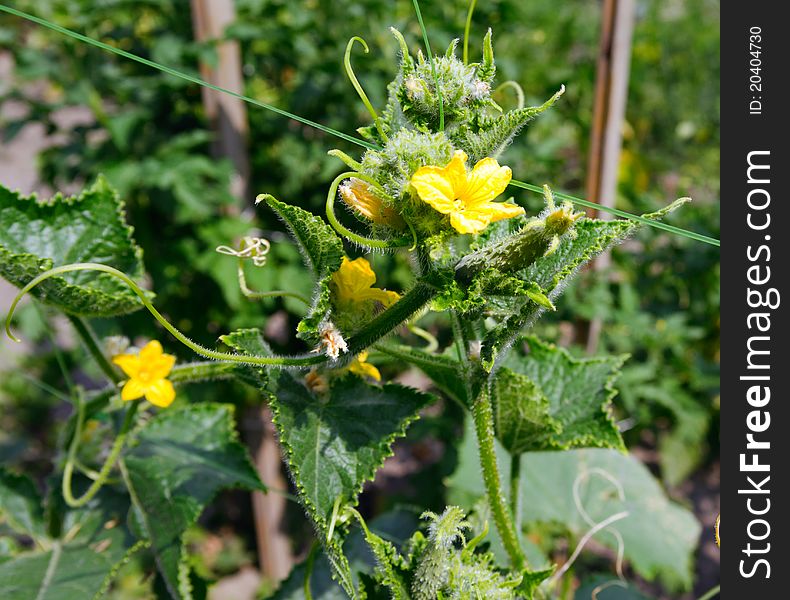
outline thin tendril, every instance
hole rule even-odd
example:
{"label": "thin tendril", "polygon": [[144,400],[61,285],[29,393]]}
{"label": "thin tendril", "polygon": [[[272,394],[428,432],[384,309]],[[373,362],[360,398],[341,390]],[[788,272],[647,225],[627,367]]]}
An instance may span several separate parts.
{"label": "thin tendril", "polygon": [[85,411],[85,402],[80,394],[78,398],[77,414],[74,432],[68,452],[67,460],[64,469],[62,483],[62,495],[67,504],[73,508],[82,507],[90,501],[107,481],[109,475],[119,456],[125,442],[126,436],[132,424],[140,402],[135,400],[127,410],[120,430],[114,441],[110,452],[100,470],[97,477],[91,484],[86,492],[78,498],[74,497],[72,489],[72,477],[81,436]]}
{"label": "thin tendril", "polygon": [[257,356],[225,353],[206,348],[192,341],[165,319],[151,303],[142,289],[130,278],[124,273],[112,267],[96,263],[75,263],[54,268],[39,275],[22,288],[13,301],[9,309],[5,324],[8,337],[13,340],[19,342],[10,329],[11,320],[17,305],[23,296],[41,282],[52,276],[64,273],[83,270],[97,271],[107,273],[121,279],[137,295],[144,306],[164,328],[180,342],[198,354],[216,360],[221,360],[245,364],[258,365],[304,366],[326,362],[326,357],[322,355],[311,355],[296,357]]}
{"label": "thin tendril", "polygon": [[300,116],[294,114],[274,106],[224,88],[209,83],[199,78],[141,57],[65,28],[46,20],[4,5],[0,4],[0,10],[18,17],[23,18],[60,33],[102,49],[124,57],[168,74],[217,91],[228,94],[246,102],[253,104],[340,138],[357,145],[370,149],[377,149],[375,145]]}
{"label": "thin tendril", "polygon": [[463,63],[468,65],[468,49],[471,26],[472,18],[474,11],[476,6],[477,0],[471,0],[468,10],[466,20],[464,32],[463,55]]}
{"label": "thin tendril", "polygon": [[[554,196],[563,200],[566,200],[578,205],[613,214],[617,216],[641,223],[641,224],[666,231],[701,242],[718,247],[720,247],[720,241],[714,238],[686,230],[658,221],[652,221],[643,217],[636,215],[617,209],[603,206],[597,203],[582,199],[563,193],[553,191]],[[543,195],[544,192],[542,187],[515,180],[511,180],[509,185],[542,194]]]}
{"label": "thin tendril", "polygon": [[413,0],[413,3],[418,21],[421,29],[427,54],[433,77],[434,77],[439,104],[439,130],[444,132],[444,120],[443,99],[438,74],[436,70],[428,37],[421,13],[418,0]]}
{"label": "thin tendril", "polygon": [[310,301],[299,293],[282,290],[262,291],[256,291],[249,288],[246,279],[246,275],[244,269],[244,260],[239,258],[237,268],[237,274],[240,290],[243,296],[251,300],[257,300],[282,297],[295,299],[308,306],[310,305]]}
{"label": "thin tendril", "polygon": [[329,188],[326,204],[327,219],[332,226],[336,231],[350,240],[364,247],[381,249],[400,248],[409,246],[412,240],[394,240],[390,241],[364,237],[351,231],[341,224],[338,220],[335,213],[334,204],[337,194],[337,190],[341,182],[346,179],[352,177],[360,179],[373,186],[379,191],[383,192],[381,186],[374,180],[366,175],[355,172],[344,172],[337,176],[333,181]]}
{"label": "thin tendril", "polygon": [[521,86],[516,81],[512,80],[507,80],[501,84],[494,90],[493,94],[499,92],[508,87],[513,88],[516,94],[517,98],[517,110],[524,108],[525,104],[525,95],[523,90]]}
{"label": "thin tendril", "polygon": [[355,41],[358,41],[363,47],[365,54],[369,52],[368,46],[364,39],[358,36],[354,36],[349,41],[347,45],[344,57],[344,64],[347,75],[357,93],[373,119],[376,128],[382,140],[386,142],[388,139],[384,131],[377,113],[357,78],[352,67],[350,57],[352,48]]}

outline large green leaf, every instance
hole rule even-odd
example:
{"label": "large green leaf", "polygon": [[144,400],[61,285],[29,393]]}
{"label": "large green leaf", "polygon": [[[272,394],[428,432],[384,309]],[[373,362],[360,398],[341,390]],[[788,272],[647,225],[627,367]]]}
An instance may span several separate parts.
{"label": "large green leaf", "polygon": [[42,505],[40,496],[32,480],[25,476],[12,473],[0,466],[0,518],[4,518],[13,529],[36,540],[40,540],[47,537]]}
{"label": "large green leaf", "polygon": [[285,223],[298,244],[308,265],[316,277],[320,278],[339,269],[344,253],[342,241],[327,223],[319,217],[296,206],[289,205],[270,197],[266,199],[269,205]]}
{"label": "large green leaf", "polygon": [[[39,201],[35,195],[26,197],[0,186],[0,274],[18,287],[22,287],[39,274],[53,267],[82,262],[100,263],[117,268],[138,281],[143,275],[142,252],[132,239],[132,228],[125,223],[123,204],[104,178],[99,177],[93,186],[74,197],[65,197],[59,194],[46,201]],[[31,292],[43,301],[71,314],[96,317],[129,313],[142,307],[138,297],[116,278],[108,274],[89,271],[76,271],[49,278]]]}
{"label": "large green leaf", "polygon": [[221,489],[235,487],[265,490],[250,461],[246,450],[237,440],[232,405],[216,404],[199,404],[176,410],[163,412],[136,433],[123,459],[139,522],[146,537],[150,540],[160,572],[174,598],[190,598],[189,567],[184,561],[184,552],[181,537],[185,530],[195,522],[205,507]]}
{"label": "large green leaf", "polygon": [[546,449],[554,449],[555,445],[554,439],[562,432],[562,425],[551,415],[551,405],[538,385],[526,376],[506,368],[499,368],[492,385],[491,395],[494,411],[494,424],[497,437],[511,454],[520,454],[531,450]]}
{"label": "large green leaf", "polygon": [[[628,511],[628,516],[595,535],[595,540],[616,550],[618,543],[609,530],[618,530],[624,542],[624,556],[639,574],[649,580],[658,578],[672,589],[688,589],[692,582],[693,557],[701,527],[693,514],[670,500],[645,466],[636,458],[611,449],[585,449],[560,452],[538,452],[523,454],[521,461],[522,522],[527,526],[531,523],[555,523],[565,526],[577,540],[591,529],[574,501],[573,487],[578,478],[581,506],[596,523],[622,511]],[[484,496],[485,490],[480,471],[479,458],[473,425],[468,422],[464,440],[459,452],[459,464],[449,483],[449,502],[470,508]],[[510,455],[497,441],[497,460],[501,472],[510,472]],[[625,500],[620,500],[618,490],[608,478],[615,480],[622,489]],[[509,483],[507,479],[502,481],[505,491],[509,495]]]}
{"label": "large green leaf", "polygon": [[545,450],[559,450],[584,447],[606,447],[624,450],[623,441],[610,413],[610,403],[616,392],[613,386],[626,356],[611,356],[575,359],[566,350],[541,341],[534,337],[526,337],[511,351],[496,374],[493,386],[497,434],[511,453]]}
{"label": "large green leaf", "polygon": [[132,547],[133,539],[124,525],[129,506],[127,497],[106,487],[85,507],[74,510],[66,510],[63,515],[62,538],[57,540],[48,540],[45,551],[22,553],[0,565],[0,597],[4,600],[86,600],[102,597],[112,577]]}
{"label": "large green leaf", "polygon": [[282,372],[273,383],[272,408],[281,443],[285,449],[291,472],[303,501],[311,516],[323,531],[327,529],[335,501],[340,498],[343,503],[354,503],[365,482],[371,480],[387,456],[391,455],[391,443],[404,434],[408,424],[416,418],[418,411],[429,403],[431,397],[410,388],[395,384],[380,386],[369,385],[359,377],[350,374],[333,380],[325,397],[316,395],[290,373]]}

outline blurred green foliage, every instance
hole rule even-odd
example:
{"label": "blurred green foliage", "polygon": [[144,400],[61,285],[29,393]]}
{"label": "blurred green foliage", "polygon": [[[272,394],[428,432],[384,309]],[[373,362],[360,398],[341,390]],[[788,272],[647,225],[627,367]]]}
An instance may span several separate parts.
{"label": "blurred green foliage", "polygon": [[[211,156],[212,135],[198,87],[3,14],[0,18],[0,47],[13,55],[15,81],[0,96],[23,104],[22,118],[0,123],[4,144],[30,123],[42,123],[55,142],[38,156],[41,181],[60,190],[104,173],[126,200],[161,311],[198,342],[213,345],[218,335],[241,326],[261,326],[263,310],[239,294],[233,260],[214,251],[257,228],[274,242],[283,241],[274,215],[230,194],[231,164]],[[618,414],[629,425],[628,443],[657,445],[664,479],[676,485],[717,452],[719,315],[719,249],[649,230],[615,252],[610,276],[583,272],[540,330],[543,337],[573,342],[579,319],[603,319],[600,352],[631,354],[619,383]],[[717,237],[719,184],[718,3],[714,0],[639,0],[617,206],[635,213],[647,212],[687,194],[696,201],[673,217],[672,224]],[[367,114],[341,69],[346,40],[360,34],[370,45],[371,54],[353,53],[355,70],[375,106],[382,107],[397,45],[387,29],[392,25],[403,31],[412,49],[422,40],[410,0],[236,0],[238,19],[225,34],[241,43],[247,94],[348,133],[367,122]],[[591,122],[600,14],[597,1],[494,0],[479,3],[473,20],[470,56],[476,61],[485,28],[492,26],[500,80],[514,79],[524,87],[528,104],[540,103],[564,83],[568,93],[501,158],[519,179],[583,195]],[[189,0],[18,0],[14,6],[168,66],[195,73],[199,61],[216,62],[213,44],[193,42]],[[325,152],[335,146],[357,157],[359,148],[257,108],[249,107],[252,192],[269,192],[288,202],[319,211],[330,180],[343,166]],[[63,409],[49,392],[28,386],[23,371],[45,381],[62,381],[45,329],[30,308],[20,323],[42,352],[0,383],[5,437],[0,443],[0,454],[15,463],[33,460],[22,436],[27,432],[44,448],[51,433],[37,411],[47,405],[54,421]],[[247,272],[251,287],[300,289],[298,251],[287,243],[274,243],[268,266]],[[423,13],[434,47],[441,48],[462,34],[467,4],[457,0],[423,3]],[[145,338],[159,335],[147,314],[102,323],[101,334],[132,332]],[[376,269],[397,288],[406,271],[396,257],[378,257]],[[451,446],[457,431],[442,416],[419,425]],[[284,326],[294,325],[302,309],[298,303],[276,301],[283,309]],[[63,108],[87,107],[91,118],[65,124]],[[427,466],[417,485],[451,469],[445,462]],[[516,102],[507,88],[496,98],[503,107]],[[61,358],[71,367],[80,359],[77,349]],[[445,502],[432,489],[427,493],[438,508]],[[518,199],[538,209],[538,196]]]}

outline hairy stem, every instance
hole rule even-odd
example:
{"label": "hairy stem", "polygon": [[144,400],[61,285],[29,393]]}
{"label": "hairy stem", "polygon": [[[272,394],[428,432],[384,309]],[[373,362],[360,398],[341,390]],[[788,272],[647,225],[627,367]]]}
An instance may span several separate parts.
{"label": "hairy stem", "polygon": [[71,315],[67,315],[67,317],[94,360],[108,379],[113,383],[117,384],[122,380],[121,376],[108,360],[100,348],[99,343],[93,331],[85,320],[80,317]]}
{"label": "hairy stem", "polygon": [[480,455],[481,467],[486,490],[487,499],[496,525],[503,543],[514,569],[518,571],[526,566],[526,559],[519,543],[517,532],[513,519],[504,497],[495,451],[494,440],[493,412],[489,392],[484,389],[473,404],[472,410]]}
{"label": "hairy stem", "polygon": [[512,455],[510,470],[510,509],[513,516],[515,529],[518,533],[521,528],[521,517],[520,519],[521,507],[520,480],[521,470],[521,453]]}
{"label": "hairy stem", "polygon": [[78,411],[74,434],[71,441],[64,470],[62,484],[62,494],[67,504],[73,508],[82,507],[90,501],[107,481],[108,477],[120,454],[126,439],[127,434],[133,422],[140,402],[135,400],[126,411],[122,425],[114,441],[110,452],[100,470],[97,477],[83,495],[78,498],[74,497],[72,489],[72,478],[81,437],[85,411],[85,404],[81,396],[78,396]]}
{"label": "hairy stem", "polygon": [[379,314],[348,340],[349,356],[354,356],[388,334],[426,305],[436,293],[436,289],[422,282],[418,282],[413,288],[387,309]]}

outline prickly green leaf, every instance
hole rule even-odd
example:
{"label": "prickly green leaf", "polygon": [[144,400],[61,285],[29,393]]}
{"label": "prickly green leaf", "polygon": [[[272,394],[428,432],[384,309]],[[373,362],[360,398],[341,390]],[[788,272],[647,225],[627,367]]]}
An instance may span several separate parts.
{"label": "prickly green leaf", "polygon": [[[554,302],[561,292],[564,283],[577,272],[579,268],[613,245],[618,243],[641,227],[639,223],[623,220],[606,220],[583,219],[576,222],[574,228],[575,234],[563,236],[558,247],[552,252],[539,258],[520,272],[520,276],[524,281],[536,283],[550,299]],[[508,347],[520,335],[522,330],[536,320],[544,309],[536,302],[519,302],[508,305],[505,309],[506,318],[486,334],[482,344],[481,357],[484,367],[490,371],[501,350]],[[643,217],[652,220],[660,219],[687,201],[686,199],[681,199],[654,213],[643,215]]]}
{"label": "prickly green leaf", "polygon": [[377,564],[376,575],[377,583],[387,588],[389,592],[389,597],[393,600],[410,600],[408,566],[405,560],[399,553],[396,547],[390,542],[379,536],[363,524],[363,532],[367,543],[375,558]]}
{"label": "prickly green leaf", "polygon": [[[595,535],[594,539],[616,551],[618,542],[607,530],[616,529],[622,536],[624,543],[624,556],[638,573],[649,580],[659,579],[672,589],[687,588],[691,585],[691,568],[700,530],[700,526],[693,514],[686,509],[670,501],[657,481],[637,458],[612,449],[583,449],[560,452],[533,452],[522,455],[521,466],[522,522],[527,526],[531,523],[563,523],[577,540],[592,527],[584,519],[574,501],[573,489],[577,479],[583,508],[596,523],[622,511],[628,511],[628,516]],[[469,422],[459,454],[459,464],[449,483],[449,501],[467,507],[473,506],[485,494],[473,425]],[[501,472],[509,472],[511,459],[506,450],[497,442],[497,459]],[[620,500],[618,489],[607,477],[612,477],[622,488],[625,500]],[[505,494],[509,496],[509,483],[506,478],[503,482]]]}
{"label": "prickly green leaf", "polygon": [[0,519],[6,521],[14,530],[35,540],[41,540],[48,538],[40,496],[32,480],[26,476],[12,473],[0,467]]}
{"label": "prickly green leaf", "polygon": [[[99,177],[93,185],[78,196],[66,197],[59,194],[48,200],[38,200],[35,195],[25,197],[0,185],[0,275],[18,287],[22,287],[39,274],[54,267],[81,262],[102,263],[116,268],[138,281],[143,275],[142,252],[132,239],[132,228],[127,225],[122,202],[104,178]],[[71,314],[95,317],[112,316],[131,312],[142,307],[137,296],[116,278],[108,274],[85,271],[77,271],[49,278],[30,292],[43,301]]]}
{"label": "prickly green leaf", "polygon": [[522,582],[517,589],[520,595],[526,600],[532,600],[539,586],[555,572],[555,567],[534,571],[527,569],[523,572]]}
{"label": "prickly green leaf", "polygon": [[[617,391],[613,387],[626,356],[611,356],[575,359],[566,350],[541,341],[534,337],[523,339],[502,363],[507,370],[501,375],[497,372],[495,382],[497,409],[507,411],[501,422],[505,430],[519,439],[519,451],[559,450],[584,447],[602,447],[626,450],[619,432],[610,413],[610,404]],[[539,425],[535,424],[535,412],[548,422],[541,420]],[[520,409],[527,417],[522,421],[516,418]],[[537,404],[539,408],[530,411],[528,404]]]}
{"label": "prickly green leaf", "polygon": [[493,384],[491,396],[494,404],[494,424],[497,437],[511,454],[519,454],[532,450],[557,448],[554,438],[562,432],[562,424],[551,415],[551,404],[537,384],[528,377],[504,367],[497,370]]}
{"label": "prickly green leaf", "polygon": [[269,205],[285,223],[298,244],[306,262],[316,278],[321,278],[339,269],[344,255],[343,245],[341,240],[324,220],[317,216],[296,206],[286,204],[270,197],[266,200]]}
{"label": "prickly green leaf", "polygon": [[473,131],[469,126],[462,126],[450,134],[450,138],[453,143],[467,152],[470,162],[474,163],[487,157],[498,157],[506,148],[522,128],[530,121],[552,106],[564,91],[564,87],[541,106],[524,108],[513,110],[495,118],[487,119],[481,122],[479,129]]}
{"label": "prickly green leaf", "polygon": [[189,567],[184,561],[185,555],[181,538],[185,530],[195,522],[205,507],[221,489],[238,487],[254,490],[265,490],[244,448],[238,441],[233,416],[233,405],[201,404],[161,413],[136,433],[123,458],[136,508],[161,574],[173,598],[190,598]]}
{"label": "prickly green leaf", "polygon": [[327,275],[318,281],[316,285],[316,289],[310,309],[297,326],[297,337],[315,343],[319,336],[319,329],[321,324],[329,315],[332,309],[331,298],[331,291],[329,285],[332,276]]}
{"label": "prickly green leaf", "polygon": [[392,441],[404,434],[408,424],[416,418],[419,410],[429,403],[430,396],[397,384],[372,386],[352,374],[332,380],[326,396],[316,395],[290,373],[282,372],[273,382],[271,404],[280,439],[301,499],[311,517],[323,532],[327,530],[335,502],[339,497],[343,503],[355,504],[365,482],[371,480],[386,457],[390,455]]}
{"label": "prickly green leaf", "polygon": [[0,565],[0,597],[6,600],[88,600],[101,597],[118,567],[124,560],[133,543],[132,538],[124,525],[129,506],[127,497],[106,487],[86,507],[67,511],[63,515],[63,538],[52,542],[46,551],[32,551],[22,553]]}

